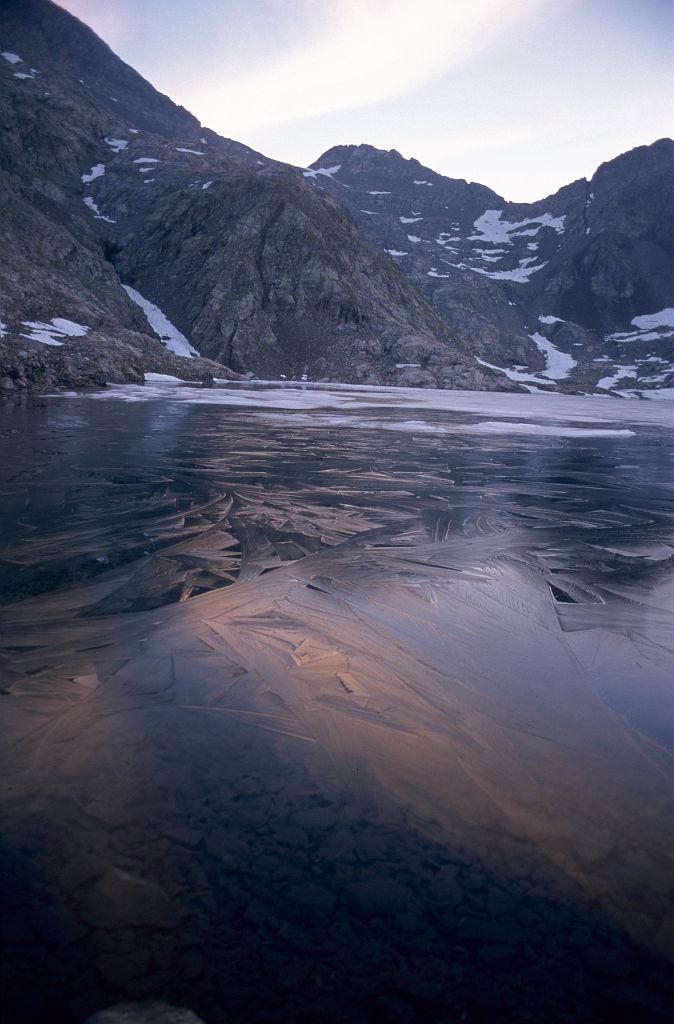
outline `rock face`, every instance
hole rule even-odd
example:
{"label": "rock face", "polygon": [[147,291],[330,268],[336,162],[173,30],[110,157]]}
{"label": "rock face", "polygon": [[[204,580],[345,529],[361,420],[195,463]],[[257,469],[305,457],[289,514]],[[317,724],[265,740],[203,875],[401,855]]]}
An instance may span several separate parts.
{"label": "rock face", "polygon": [[0,118],[4,143],[0,157],[2,192],[2,327],[6,337],[18,338],[23,348],[35,347],[30,326],[64,318],[91,331],[124,337],[124,331],[153,335],[143,314],[121,287],[125,283],[158,307],[199,352],[238,369],[268,375],[281,373],[385,383],[395,378],[395,365],[421,346],[434,354],[436,370],[431,382],[450,381],[452,386],[499,387],[498,375],[476,364],[469,351],[385,253],[373,252],[346,210],[299,172],[207,130],[118,59],[88,28],[47,0],[12,0],[3,6]]}
{"label": "rock face", "polygon": [[459,337],[467,339],[475,356],[532,389],[590,390],[601,379],[614,378],[617,386],[648,389],[671,386],[672,288],[672,176],[674,161],[672,140],[665,139],[640,147],[601,166],[589,182],[583,179],[534,204],[511,204],[484,186],[444,177],[395,151],[384,152],[367,145],[335,147],[322,155],[305,175],[349,209],[363,234],[373,246],[384,250]]}
{"label": "rock face", "polygon": [[[134,379],[147,370],[198,379],[226,374],[206,365],[175,371],[176,356],[190,348],[239,372],[373,383],[486,389],[605,390],[614,383],[643,388],[667,385],[668,332],[659,324],[633,322],[671,306],[671,143],[665,140],[602,165],[590,183],[579,181],[532,206],[509,204],[484,186],[443,177],[413,161],[366,146],[337,146],[306,172],[268,159],[243,145],[217,136],[139,76],[78,20],[47,0],[6,0],[0,13],[0,203],[0,327],[5,391],[40,385],[40,366],[48,367],[44,387]],[[150,307],[149,320],[122,285],[133,288]],[[69,321],[76,333],[53,333],[53,325]],[[128,344],[144,357],[127,359]],[[62,354],[44,354],[45,340]]]}

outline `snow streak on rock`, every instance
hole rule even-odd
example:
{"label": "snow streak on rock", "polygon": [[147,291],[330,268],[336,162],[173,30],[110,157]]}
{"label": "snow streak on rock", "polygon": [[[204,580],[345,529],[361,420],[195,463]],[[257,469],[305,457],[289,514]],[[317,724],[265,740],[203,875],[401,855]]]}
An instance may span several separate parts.
{"label": "snow streak on rock", "polygon": [[145,314],[149,324],[153,331],[161,340],[170,351],[179,356],[192,357],[199,354],[193,347],[188,340],[170,321],[157,305],[146,299],[135,289],[127,285],[122,285],[131,300],[141,308]]}

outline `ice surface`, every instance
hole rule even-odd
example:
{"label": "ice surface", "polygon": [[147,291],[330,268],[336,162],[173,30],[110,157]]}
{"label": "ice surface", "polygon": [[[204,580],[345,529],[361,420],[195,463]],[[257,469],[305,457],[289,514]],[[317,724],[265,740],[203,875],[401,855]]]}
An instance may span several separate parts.
{"label": "ice surface", "polygon": [[193,347],[185,336],[172,324],[159,307],[143,297],[137,290],[127,285],[122,285],[127,294],[143,311],[153,332],[157,335],[169,350],[182,357],[192,357],[200,354]]}
{"label": "ice surface", "polygon": [[535,332],[529,336],[536,346],[545,356],[547,364],[543,376],[553,380],[565,379],[576,364],[572,356],[559,350],[547,339],[539,333]]}
{"label": "ice surface", "polygon": [[[555,218],[550,213],[545,213],[538,217],[528,218],[517,222],[501,221],[502,210],[493,210],[489,209],[473,223],[477,234],[470,236],[471,240],[487,241],[491,242],[512,244],[511,235],[537,234],[541,227],[547,227],[553,229],[559,234],[563,234],[565,215]],[[539,225],[535,229],[519,230],[530,224]]]}
{"label": "ice surface", "polygon": [[[244,1006],[247,1020],[295,1020],[307,989],[306,1020],[489,1020],[484,986],[492,987],[502,1021],[590,1021],[596,999],[628,1004],[627,1018],[662,1024],[667,965],[644,950],[670,955],[671,817],[671,440],[668,403],[602,398],[375,389],[196,388],[168,382],[92,395],[52,398],[12,413],[21,429],[3,435],[3,458],[12,487],[3,489],[3,579],[20,599],[2,608],[4,785],[0,789],[4,852],[3,925],[22,994],[28,977],[47,1007],[71,991],[92,1008],[103,989],[127,999],[127,975],[140,969],[139,994],[167,991],[187,1006],[201,984],[218,1021],[224,977],[228,1007]],[[257,414],[286,397],[296,402],[270,421]],[[126,404],[121,394],[148,391],[143,404]],[[93,969],[81,970],[85,947]]]}
{"label": "ice surface", "polygon": [[101,176],[105,175],[105,165],[101,163],[92,166],[89,174],[81,174],[81,181],[84,183],[89,183]]}
{"label": "ice surface", "polygon": [[0,51],[1,55],[7,62],[11,64],[15,64],[23,62],[19,55],[11,51]]}
{"label": "ice surface", "polygon": [[128,140],[114,138],[105,136],[104,142],[116,153],[118,153],[126,149],[128,145]]}
{"label": "ice surface", "polygon": [[22,336],[48,345],[59,346],[63,344],[63,338],[70,337],[82,337],[88,333],[89,328],[65,318],[57,317],[48,322],[32,321],[22,321],[23,326],[28,328],[28,332],[22,332]]}
{"label": "ice surface", "polygon": [[[342,384],[288,384],[280,386],[277,381],[259,381],[253,386],[242,383],[227,382],[224,388],[179,387],[172,393],[163,388],[155,395],[150,387],[118,386],[110,385],[103,391],[90,394],[92,399],[105,401],[109,398],[135,403],[160,398],[188,404],[298,410],[336,409],[348,414],[354,410],[391,408],[399,411],[414,410],[415,418],[428,413],[475,413],[489,417],[524,419],[528,416],[540,421],[604,425],[623,428],[634,423],[669,425],[668,411],[654,410],[646,402],[629,403],[629,413],[624,401],[604,395],[578,396],[562,395],[552,392],[530,395],[496,392],[492,393]],[[535,383],[548,383],[541,377],[508,371],[516,379],[524,378]],[[477,363],[493,366],[478,358]],[[340,421],[348,426],[348,417]],[[505,373],[502,367],[491,367]]]}
{"label": "ice surface", "polygon": [[174,147],[177,152],[186,153],[194,155],[205,155],[204,151],[198,151],[193,149],[181,147]]}
{"label": "ice surface", "polygon": [[400,216],[399,221],[404,224],[414,223],[424,218],[422,217],[408,217]]}

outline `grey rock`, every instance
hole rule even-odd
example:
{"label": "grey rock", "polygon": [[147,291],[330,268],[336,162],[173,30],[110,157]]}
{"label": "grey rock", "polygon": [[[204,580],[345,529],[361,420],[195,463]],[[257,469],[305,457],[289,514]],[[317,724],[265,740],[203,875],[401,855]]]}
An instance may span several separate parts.
{"label": "grey rock", "polygon": [[151,880],[129,873],[118,868],[108,870],[92,887],[82,906],[81,915],[86,922],[97,927],[108,928],[147,927],[170,930],[178,924],[178,909],[159,884]]}

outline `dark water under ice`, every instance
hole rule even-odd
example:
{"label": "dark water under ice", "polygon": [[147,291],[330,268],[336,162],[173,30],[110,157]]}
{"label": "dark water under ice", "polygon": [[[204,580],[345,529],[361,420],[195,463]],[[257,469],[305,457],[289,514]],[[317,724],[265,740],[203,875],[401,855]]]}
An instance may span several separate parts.
{"label": "dark water under ice", "polygon": [[44,399],[2,413],[2,535],[0,539],[2,767],[0,788],[3,979],[8,1021],[77,1022],[114,1001],[162,997],[199,1012],[208,1023],[254,1022],[655,1021],[668,1019],[672,949],[671,883],[672,457],[667,403],[572,398],[362,390],[198,389],[160,385]]}

